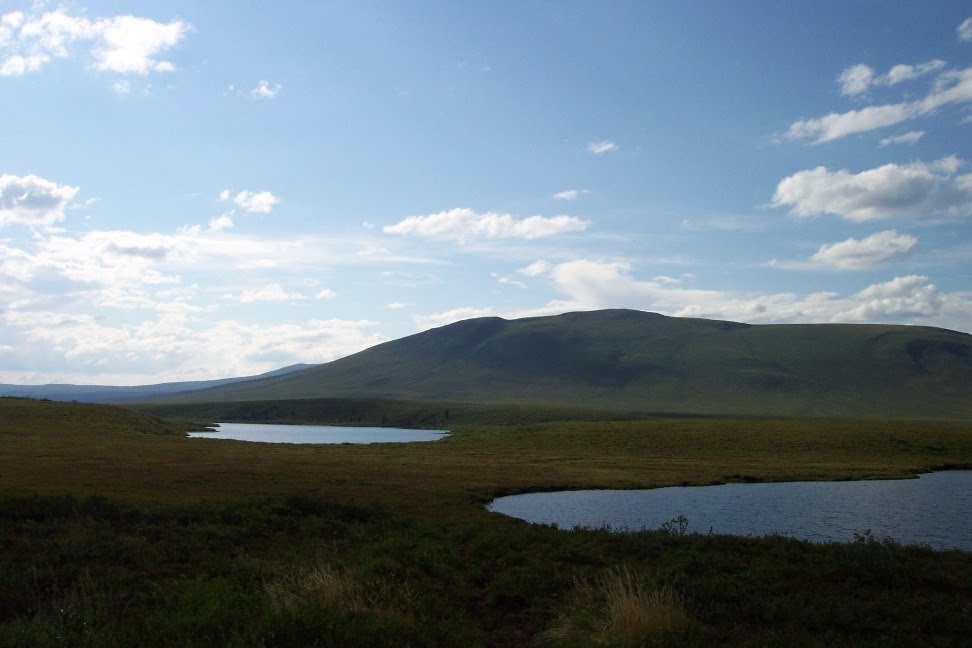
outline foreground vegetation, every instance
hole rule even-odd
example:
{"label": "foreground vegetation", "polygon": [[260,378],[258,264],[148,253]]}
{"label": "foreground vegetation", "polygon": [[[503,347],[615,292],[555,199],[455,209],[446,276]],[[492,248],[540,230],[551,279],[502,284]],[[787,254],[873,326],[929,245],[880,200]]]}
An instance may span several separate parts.
{"label": "foreground vegetation", "polygon": [[394,424],[448,416],[454,435],[433,443],[302,447],[185,439],[186,426],[107,406],[0,399],[0,645],[592,645],[783,645],[962,645],[972,633],[972,556],[863,539],[851,544],[815,545],[784,538],[754,539],[680,534],[674,524],[665,531],[620,534],[597,530],[566,532],[526,524],[484,511],[482,505],[498,493],[569,487],[630,487],[745,480],[902,477],[937,467],[972,464],[972,425],[961,423],[624,418],[587,412],[342,401],[312,404],[320,420],[357,408],[358,423],[375,414]]}

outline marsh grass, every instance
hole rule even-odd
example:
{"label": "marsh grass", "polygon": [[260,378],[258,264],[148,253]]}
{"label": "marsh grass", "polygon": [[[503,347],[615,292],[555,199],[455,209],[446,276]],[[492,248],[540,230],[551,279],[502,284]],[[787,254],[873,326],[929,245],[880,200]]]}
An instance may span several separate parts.
{"label": "marsh grass", "polygon": [[410,623],[415,621],[413,606],[414,592],[405,584],[391,583],[387,578],[369,579],[345,567],[319,561],[267,583],[264,587],[272,609],[277,614],[304,610],[323,611],[336,611],[361,614],[370,614]]}
{"label": "marsh grass", "polygon": [[836,645],[963,645],[972,634],[972,554],[868,542],[817,545],[784,538],[753,539],[685,533],[676,519],[668,530],[627,534],[596,530],[563,531],[530,525],[484,511],[483,505],[497,494],[566,488],[624,488],[730,481],[746,475],[760,480],[901,477],[936,466],[968,467],[972,458],[972,427],[967,423],[721,419],[576,420],[529,420],[521,410],[468,413],[450,406],[451,437],[434,443],[309,447],[229,442],[216,444],[178,437],[178,427],[143,414],[103,406],[0,399],[0,646],[306,646],[313,645],[524,646],[544,640],[554,644]]}
{"label": "marsh grass", "polygon": [[554,625],[540,637],[551,643],[621,645],[640,645],[666,643],[675,639],[696,623],[680,594],[668,585],[659,586],[649,576],[626,565],[605,570],[592,580],[579,579],[575,581],[569,609],[561,613]]}

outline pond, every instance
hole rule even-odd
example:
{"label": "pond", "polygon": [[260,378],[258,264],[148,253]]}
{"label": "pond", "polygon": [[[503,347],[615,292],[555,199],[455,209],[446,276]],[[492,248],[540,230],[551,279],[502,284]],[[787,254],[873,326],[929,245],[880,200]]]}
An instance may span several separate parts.
{"label": "pond", "polygon": [[191,432],[188,436],[196,438],[225,439],[270,443],[309,444],[359,444],[434,441],[448,435],[447,431],[437,430],[407,429],[379,427],[321,426],[313,425],[257,424],[251,423],[220,423],[215,426],[218,430],[209,432]]}
{"label": "pond", "polygon": [[959,549],[972,552],[972,470],[927,473],[916,479],[860,481],[733,484],[699,487],[675,487],[640,490],[595,490],[536,493],[497,498],[487,509],[534,523],[552,524],[562,528],[586,527],[633,531],[670,527],[678,530],[680,516],[687,520],[686,531],[747,536],[783,535],[816,542],[847,542],[869,530],[875,539],[890,538],[901,543],[927,545],[937,549]]}

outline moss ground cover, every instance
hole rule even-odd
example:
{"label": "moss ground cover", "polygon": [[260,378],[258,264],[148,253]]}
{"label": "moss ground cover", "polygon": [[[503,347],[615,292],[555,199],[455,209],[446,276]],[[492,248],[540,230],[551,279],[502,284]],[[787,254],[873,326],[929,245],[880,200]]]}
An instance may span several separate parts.
{"label": "moss ground cover", "polygon": [[[754,539],[679,534],[677,524],[664,531],[619,534],[596,530],[569,532],[533,526],[483,511],[483,504],[498,494],[558,488],[656,486],[723,481],[903,477],[931,468],[972,464],[972,425],[960,422],[637,418],[586,412],[408,404],[372,404],[379,417],[447,415],[453,436],[433,443],[299,447],[188,439],[181,434],[189,426],[107,406],[0,399],[0,645],[588,645],[594,643],[626,645],[834,645],[961,645],[972,632],[972,555],[869,541],[842,545],[814,545],[782,538]],[[678,622],[639,626],[639,601],[651,602]],[[611,601],[621,610],[617,627],[635,627],[634,635],[608,631]],[[312,422],[328,422],[325,407]]]}

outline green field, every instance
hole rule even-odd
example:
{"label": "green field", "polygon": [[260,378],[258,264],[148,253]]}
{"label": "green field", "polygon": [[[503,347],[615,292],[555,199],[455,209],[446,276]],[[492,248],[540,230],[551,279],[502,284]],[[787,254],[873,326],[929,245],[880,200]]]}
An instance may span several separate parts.
{"label": "green field", "polygon": [[730,481],[907,477],[933,468],[972,466],[972,424],[959,422],[685,418],[643,418],[586,410],[342,400],[201,405],[167,411],[211,422],[232,406],[251,419],[449,427],[452,437],[430,443],[353,446],[284,446],[187,439],[185,424],[167,423],[147,413],[93,405],[0,398],[0,645],[591,645],[963,645],[972,634],[972,555],[876,542],[866,537],[852,544],[815,545],[783,538],[754,539],[678,534],[678,529],[630,534],[541,528],[486,512],[482,506],[496,495],[531,490],[595,487],[627,488]]}

